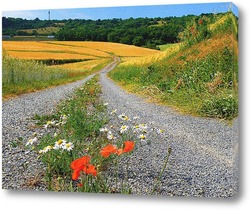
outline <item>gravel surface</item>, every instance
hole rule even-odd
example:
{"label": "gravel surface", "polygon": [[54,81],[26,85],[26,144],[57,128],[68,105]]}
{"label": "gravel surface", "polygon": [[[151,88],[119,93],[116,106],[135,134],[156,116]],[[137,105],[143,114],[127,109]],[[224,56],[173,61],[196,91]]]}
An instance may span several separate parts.
{"label": "gravel surface", "polygon": [[[134,153],[126,158],[122,158],[119,167],[119,177],[118,186],[121,185],[127,165],[129,166],[127,176],[129,184],[132,186],[132,193],[145,195],[150,193],[160,172],[165,160],[169,146],[173,148],[166,169],[163,173],[155,194],[175,196],[218,197],[233,197],[238,193],[239,177],[238,145],[239,141],[238,119],[234,120],[233,125],[229,126],[213,119],[206,119],[182,115],[167,107],[146,102],[144,99],[134,94],[129,94],[116,85],[105,74],[114,68],[119,59],[115,59],[117,60],[104,68],[100,73],[100,80],[103,90],[102,99],[108,103],[108,110],[117,109],[117,114],[124,113],[130,117],[138,116],[138,122],[147,124],[148,128],[148,133],[145,134],[150,144],[137,145]],[[37,155],[30,151],[24,149],[24,144],[33,132],[42,132],[34,126],[34,122],[31,119],[34,114],[48,114],[52,112],[57,104],[72,93],[73,89],[77,88],[90,78],[89,77],[81,81],[25,95],[3,102],[2,109],[2,185],[3,189],[20,189],[47,190],[40,181],[45,167],[37,159]],[[115,125],[119,128],[120,122],[115,114],[111,119],[110,124]],[[164,134],[156,134],[156,130],[160,128],[164,130]],[[110,179],[114,179],[114,175],[112,169],[109,171]],[[131,121],[127,124],[132,127]],[[152,127],[155,131],[149,131]],[[18,138],[23,138],[19,141],[18,142]]]}
{"label": "gravel surface", "polygon": [[[147,124],[149,128],[160,129],[165,130],[164,134],[158,135],[154,132],[150,132],[146,134],[151,143],[144,146],[138,146],[133,154],[130,158],[124,158],[120,164],[119,176],[120,181],[125,178],[121,171],[126,171],[127,162],[129,162],[128,181],[132,186],[132,192],[135,194],[150,194],[163,165],[167,154],[168,147],[171,146],[172,150],[166,170],[164,172],[159,186],[154,194],[173,196],[219,197],[228,198],[236,196],[238,192],[239,178],[239,168],[238,146],[239,140],[238,119],[235,119],[232,126],[227,125],[217,120],[182,115],[167,107],[146,102],[144,99],[134,94],[129,94],[116,85],[113,81],[108,78],[106,74],[110,69],[104,69],[101,73],[100,81],[103,88],[103,100],[108,103],[108,107],[109,111],[117,109],[117,114],[125,114],[131,118],[134,116],[139,116],[138,122]],[[120,121],[116,114],[111,121],[111,125],[119,125]],[[128,122],[128,126],[132,126]],[[111,179],[115,177],[115,174]]]}
{"label": "gravel surface", "polygon": [[36,127],[32,119],[35,114],[41,115],[50,114],[61,100],[65,99],[71,95],[75,88],[79,87],[88,80],[94,76],[92,75],[84,79],[73,83],[72,83],[32,93],[22,95],[18,97],[3,101],[2,106],[2,188],[7,189],[26,190],[24,189],[42,190],[46,189],[41,181],[44,171],[44,166],[37,158],[37,154],[30,150],[25,149],[25,144],[35,131],[41,135],[46,129],[40,129]]}

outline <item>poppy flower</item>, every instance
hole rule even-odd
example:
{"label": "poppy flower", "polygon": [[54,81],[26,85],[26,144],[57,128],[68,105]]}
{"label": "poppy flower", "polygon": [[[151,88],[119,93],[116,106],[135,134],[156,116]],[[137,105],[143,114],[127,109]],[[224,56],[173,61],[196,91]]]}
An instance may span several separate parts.
{"label": "poppy flower", "polygon": [[77,159],[73,161],[70,165],[70,167],[74,170],[83,170],[84,166],[85,168],[86,166],[89,162],[90,160],[90,156],[84,156],[82,157]]}
{"label": "poppy flower", "polygon": [[73,161],[70,165],[71,168],[73,169],[72,180],[77,180],[79,178],[81,170],[82,171],[84,171],[86,175],[91,174],[94,176],[98,175],[94,165],[89,164],[90,158],[90,156],[84,156],[82,157],[77,159]]}
{"label": "poppy flower", "polygon": [[74,170],[72,176],[72,180],[77,180],[79,178],[80,174],[80,170]]}
{"label": "poppy flower", "polygon": [[124,144],[125,145],[123,151],[124,153],[132,151],[134,147],[135,143],[131,141],[125,141]]}
{"label": "poppy flower", "polygon": [[110,154],[118,152],[117,151],[117,147],[111,144],[108,145],[101,150],[100,153],[102,156],[106,158],[110,156]]}
{"label": "poppy flower", "polygon": [[122,154],[123,153],[123,149],[121,147],[119,150],[118,148],[116,153],[118,156]]}
{"label": "poppy flower", "polygon": [[92,174],[94,176],[98,175],[97,174],[97,170],[96,172],[95,166],[94,166],[90,164],[86,165],[86,168],[83,169],[84,172],[88,175],[88,174]]}

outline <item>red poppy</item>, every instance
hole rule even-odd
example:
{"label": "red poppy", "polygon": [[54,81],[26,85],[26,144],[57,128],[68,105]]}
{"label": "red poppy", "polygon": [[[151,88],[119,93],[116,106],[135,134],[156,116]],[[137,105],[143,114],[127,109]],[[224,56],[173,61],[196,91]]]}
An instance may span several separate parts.
{"label": "red poppy", "polygon": [[79,178],[81,170],[82,171],[84,171],[86,175],[91,174],[96,177],[97,173],[97,172],[94,165],[89,164],[90,158],[89,156],[84,156],[82,157],[77,159],[73,161],[70,165],[71,168],[73,169],[72,180],[77,180]]}
{"label": "red poppy", "polygon": [[132,151],[134,147],[135,143],[131,141],[125,141],[124,143],[125,145],[123,151],[124,153]]}
{"label": "red poppy", "polygon": [[200,19],[198,23],[199,25],[203,23],[203,22],[202,18],[201,21]]}
{"label": "red poppy", "polygon": [[97,170],[96,172],[95,166],[94,166],[90,164],[88,164],[86,168],[82,170],[88,175],[88,174],[92,174],[94,176],[98,175],[97,174]]}
{"label": "red poppy", "polygon": [[84,156],[82,157],[77,159],[73,161],[70,165],[70,167],[74,170],[81,170],[88,164],[90,160],[90,156]]}
{"label": "red poppy", "polygon": [[110,156],[111,153],[116,153],[117,151],[117,147],[111,144],[108,145],[101,150],[100,153],[102,156],[106,158]]}
{"label": "red poppy", "polygon": [[79,178],[80,174],[80,170],[74,170],[72,176],[72,180],[77,180]]}
{"label": "red poppy", "polygon": [[116,154],[119,155],[121,155],[123,153],[123,149],[121,147],[119,150],[118,148]]}

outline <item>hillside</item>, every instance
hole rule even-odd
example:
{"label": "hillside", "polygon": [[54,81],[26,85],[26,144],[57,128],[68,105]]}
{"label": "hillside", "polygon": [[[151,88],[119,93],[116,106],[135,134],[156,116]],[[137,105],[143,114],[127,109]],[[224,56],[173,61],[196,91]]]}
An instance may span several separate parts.
{"label": "hillside", "polygon": [[152,101],[165,104],[171,106],[175,109],[185,113],[225,119],[231,119],[238,115],[238,44],[237,36],[238,31],[236,18],[230,13],[227,13],[222,16],[218,17],[216,22],[211,26],[210,20],[204,19],[197,19],[188,24],[187,28],[178,35],[183,38],[183,42],[178,46],[166,48],[158,59],[154,56],[147,59],[150,62],[145,62],[145,58],[134,61],[130,59],[122,63],[114,71],[110,72],[110,77],[129,91],[138,93]]}

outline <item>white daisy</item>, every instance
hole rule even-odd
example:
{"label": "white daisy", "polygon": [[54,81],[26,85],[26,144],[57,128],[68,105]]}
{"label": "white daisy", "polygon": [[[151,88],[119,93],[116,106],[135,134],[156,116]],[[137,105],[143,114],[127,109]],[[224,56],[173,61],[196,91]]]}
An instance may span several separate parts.
{"label": "white daisy", "polygon": [[28,140],[25,146],[32,145],[39,140],[37,139],[39,138],[35,137],[33,138]]}
{"label": "white daisy", "polygon": [[123,113],[124,114],[118,115],[118,118],[123,119],[125,118],[123,117],[127,116]]}
{"label": "white daisy", "polygon": [[138,124],[134,126],[133,127],[133,133],[136,133],[140,131],[140,128]]}
{"label": "white daisy", "polygon": [[44,154],[51,150],[52,149],[54,148],[51,146],[46,146],[44,149],[39,151],[39,154]]}
{"label": "white daisy", "polygon": [[124,114],[122,114],[118,116],[119,118],[125,121],[130,121],[130,118]]}
{"label": "white daisy", "polygon": [[101,132],[108,133],[109,131],[106,127],[105,128],[101,128],[100,131]]}
{"label": "white daisy", "polygon": [[74,147],[73,143],[69,142],[70,143],[65,143],[62,147],[63,151],[64,150],[70,151],[73,150]]}
{"label": "white daisy", "polygon": [[139,129],[142,131],[146,131],[148,127],[147,126],[146,124],[139,124]]}
{"label": "white daisy", "polygon": [[123,125],[122,127],[121,125],[120,132],[121,134],[127,131],[129,127],[125,125]]}
{"label": "white daisy", "polygon": [[64,147],[66,143],[66,141],[61,139],[59,139],[59,140],[55,142],[55,144],[53,148],[55,150],[57,150]]}
{"label": "white daisy", "polygon": [[112,140],[114,140],[116,137],[113,135],[111,131],[109,131],[107,135],[107,139]]}
{"label": "white daisy", "polygon": [[139,137],[141,141],[146,141],[146,136],[143,134],[142,133]]}
{"label": "white daisy", "polygon": [[46,125],[43,127],[47,129],[47,128],[52,127],[56,125],[56,122],[54,121],[47,121]]}

